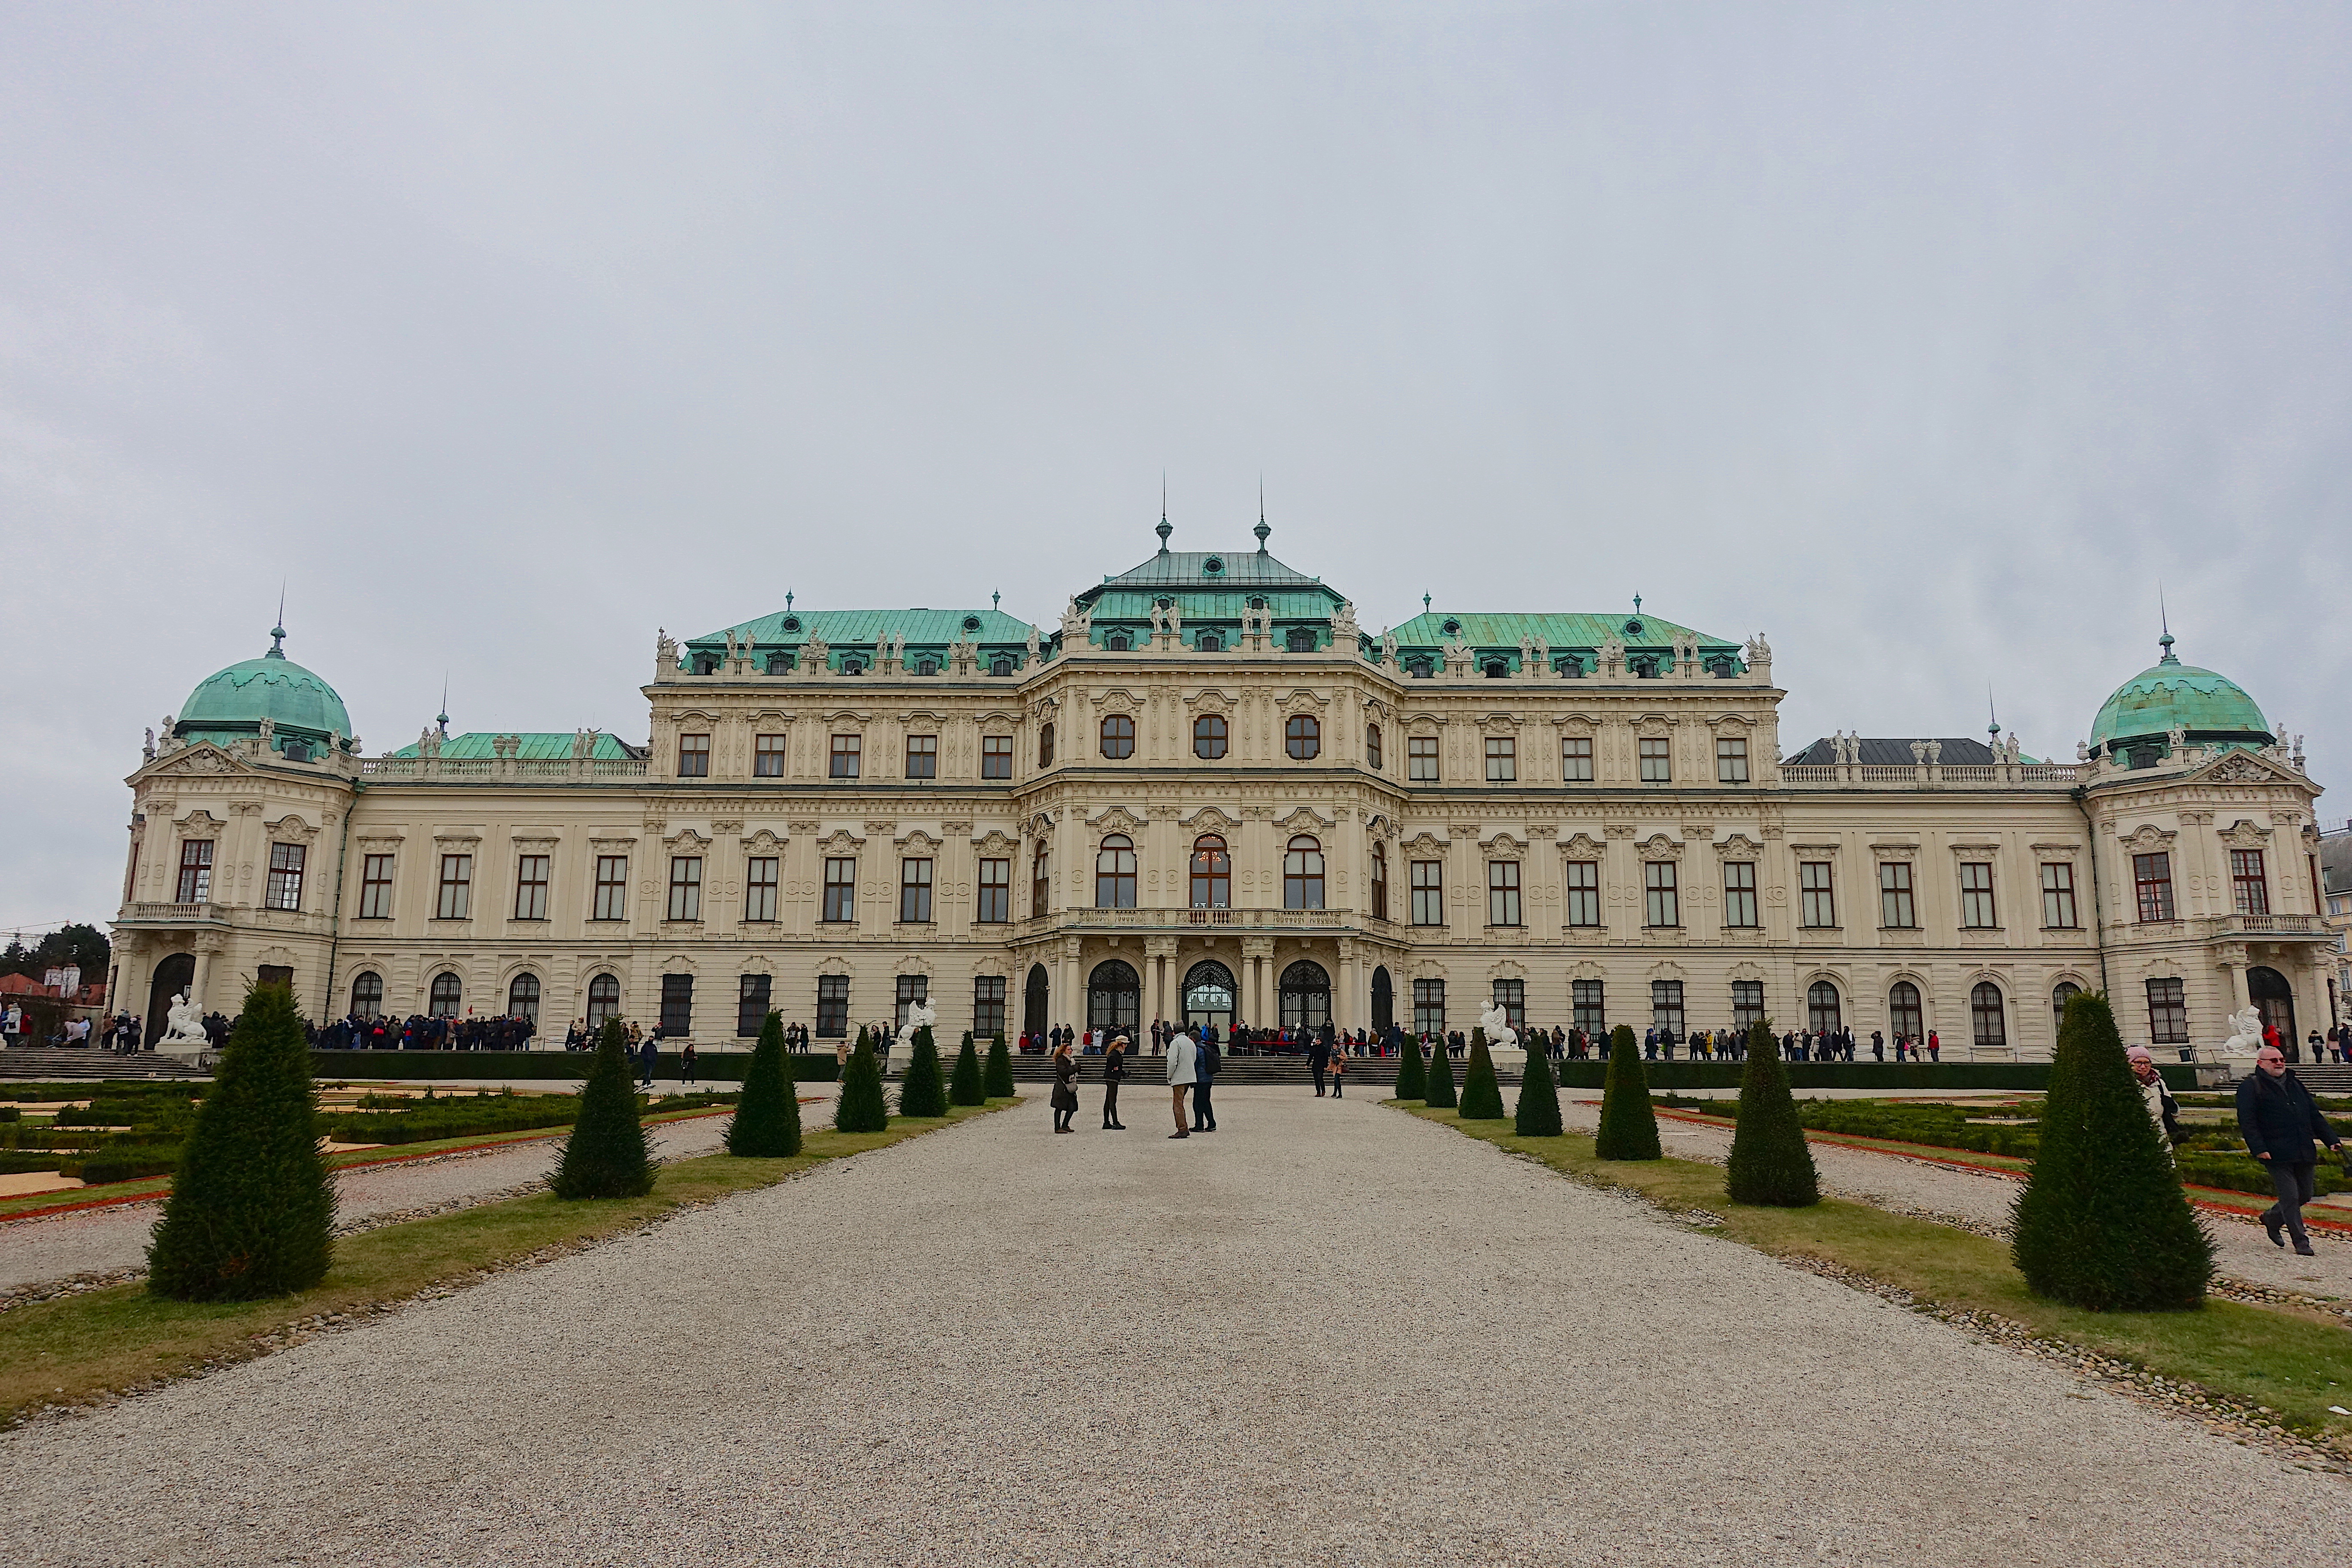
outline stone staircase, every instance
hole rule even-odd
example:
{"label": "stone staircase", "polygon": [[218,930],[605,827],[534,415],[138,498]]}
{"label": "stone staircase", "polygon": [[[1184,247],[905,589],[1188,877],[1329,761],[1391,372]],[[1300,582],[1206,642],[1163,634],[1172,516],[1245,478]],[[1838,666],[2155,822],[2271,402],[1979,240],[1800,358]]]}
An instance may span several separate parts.
{"label": "stone staircase", "polygon": [[150,1051],[128,1056],[106,1051],[36,1046],[0,1051],[0,1081],[60,1082],[110,1079],[135,1080],[205,1080],[210,1075],[195,1071],[178,1059]]}

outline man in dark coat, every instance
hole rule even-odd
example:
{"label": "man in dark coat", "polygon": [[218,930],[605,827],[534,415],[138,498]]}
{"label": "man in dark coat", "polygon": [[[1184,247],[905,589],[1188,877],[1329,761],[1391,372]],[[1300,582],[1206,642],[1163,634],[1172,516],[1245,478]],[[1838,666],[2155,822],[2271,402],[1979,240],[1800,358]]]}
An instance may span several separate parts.
{"label": "man in dark coat", "polygon": [[644,1039],[639,1053],[639,1062],[641,1076],[641,1087],[649,1089],[653,1086],[656,1069],[658,1062],[658,1045],[660,1031],[656,1029],[648,1033]]}
{"label": "man in dark coat", "polygon": [[2287,1068],[2283,1051],[2266,1044],[2257,1055],[2256,1070],[2239,1084],[2236,1093],[2237,1119],[2250,1153],[2268,1166],[2278,1195],[2277,1202],[2259,1217],[2274,1245],[2284,1246],[2283,1229],[2293,1236],[2296,1254],[2313,1256],[2302,1216],[2302,1207],[2315,1197],[2315,1139],[2340,1154],[2342,1144],[2299,1079]]}
{"label": "man in dark coat", "polygon": [[1218,1129],[1211,1100],[1213,1076],[1221,1066],[1221,1057],[1216,1030],[1213,1027],[1203,1028],[1195,1060],[1195,1080],[1192,1098],[1195,1131],[1210,1131]]}
{"label": "man in dark coat", "polygon": [[1308,1062],[1311,1070],[1317,1097],[1324,1097],[1326,1093],[1326,1078],[1329,1057],[1329,1046],[1326,1036],[1319,1034],[1312,1040],[1307,1052]]}

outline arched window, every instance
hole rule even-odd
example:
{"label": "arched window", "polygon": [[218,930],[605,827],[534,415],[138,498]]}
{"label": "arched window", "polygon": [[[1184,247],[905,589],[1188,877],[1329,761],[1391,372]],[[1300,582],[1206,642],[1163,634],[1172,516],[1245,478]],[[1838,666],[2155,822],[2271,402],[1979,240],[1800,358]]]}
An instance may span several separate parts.
{"label": "arched window", "polygon": [[1192,728],[1192,744],[1196,756],[1204,760],[1220,760],[1226,754],[1228,741],[1228,723],[1223,716],[1215,714],[1202,714],[1195,718]]}
{"label": "arched window", "polygon": [[536,975],[526,973],[516,976],[510,984],[507,1012],[509,1016],[536,1020],[539,1015],[541,994],[541,984]]}
{"label": "arched window", "polygon": [[1087,1026],[1092,1029],[1128,1033],[1131,1037],[1139,1023],[1140,985],[1135,968],[1121,961],[1110,960],[1095,966],[1088,982]]}
{"label": "arched window", "polygon": [[1210,959],[1196,963],[1186,973],[1181,988],[1184,1024],[1211,1024],[1226,1029],[1234,1024],[1237,989],[1232,971],[1223,963]]}
{"label": "arched window", "polygon": [[1041,768],[1051,764],[1055,758],[1055,726],[1049,722],[1041,726],[1039,733],[1039,764]]}
{"label": "arched window", "polygon": [[1292,759],[1300,761],[1312,760],[1320,753],[1319,723],[1312,715],[1296,714],[1286,721],[1285,730],[1286,752]]}
{"label": "arched window", "polygon": [[2066,1005],[2071,998],[2081,994],[2082,987],[2072,981],[2062,981],[2054,987],[2053,994],[2053,1031],[2063,1029]]}
{"label": "arched window", "polygon": [[432,1016],[442,1017],[456,1016],[462,999],[462,984],[458,976],[453,972],[443,972],[435,977],[430,985],[428,1010]]}
{"label": "arched window", "polygon": [[617,1017],[620,1012],[620,986],[616,978],[607,973],[592,977],[587,988],[585,1019],[590,1030],[597,1029],[609,1019]]}
{"label": "arched window", "polygon": [[1310,836],[1299,835],[1289,839],[1284,861],[1284,908],[1293,910],[1318,910],[1324,908],[1325,862],[1318,840]]}
{"label": "arched window", "polygon": [[1370,884],[1371,913],[1374,918],[1384,920],[1389,919],[1387,867],[1383,845],[1375,839],[1371,848],[1370,864]]}
{"label": "arched window", "polygon": [[1291,628],[1287,631],[1286,640],[1286,650],[1293,653],[1311,653],[1316,650],[1317,643],[1316,634],[1311,627],[1299,626]]}
{"label": "arched window", "polygon": [[1366,764],[1376,772],[1383,768],[1381,731],[1377,723],[1366,725]]}
{"label": "arched window", "polygon": [[1100,752],[1105,759],[1122,760],[1130,757],[1134,749],[1135,727],[1132,718],[1122,714],[1114,714],[1104,717],[1100,728]]}
{"label": "arched window", "polygon": [[1923,1038],[1925,1033],[1920,994],[1916,985],[1907,981],[1898,981],[1889,990],[1889,1022],[1891,1030],[1896,1037],[1913,1039]]}
{"label": "arched window", "polygon": [[1191,859],[1191,907],[1194,909],[1229,909],[1231,865],[1227,843],[1220,834],[1204,834],[1195,840]]}
{"label": "arched window", "polygon": [[1133,641],[1132,633],[1123,627],[1108,632],[1103,642],[1106,651],[1125,652],[1132,650]]}
{"label": "arched window", "polygon": [[990,670],[992,677],[1012,677],[1016,671],[1016,662],[1013,656],[1006,654],[998,654],[992,658]]}
{"label": "arched window", "polygon": [[2001,1047],[2007,1045],[2003,1000],[2000,988],[1990,981],[1978,983],[1971,990],[1970,1000],[1973,1043],[1978,1047]]}
{"label": "arched window", "polygon": [[372,971],[362,971],[352,978],[351,995],[351,1013],[359,1017],[372,1019],[382,1016],[383,1008],[383,984],[380,974]]}
{"label": "arched window", "polygon": [[1096,908],[1136,908],[1137,858],[1131,840],[1123,835],[1114,834],[1103,839],[1097,856]]}
{"label": "arched window", "polygon": [[1807,993],[1809,1028],[1813,1032],[1836,1031],[1842,1027],[1840,999],[1836,986],[1829,981],[1817,981],[1811,985]]}
{"label": "arched window", "polygon": [[1222,637],[1216,632],[1204,631],[1197,635],[1195,646],[1198,651],[1206,652],[1221,652],[1223,647]]}
{"label": "arched window", "polygon": [[1319,1029],[1330,1019],[1330,984],[1328,973],[1320,964],[1303,959],[1287,966],[1280,975],[1278,1000],[1280,1026],[1289,1028]]}
{"label": "arched window", "polygon": [[1496,679],[1507,679],[1509,673],[1508,662],[1506,658],[1495,658],[1484,661],[1483,671],[1486,678]]}

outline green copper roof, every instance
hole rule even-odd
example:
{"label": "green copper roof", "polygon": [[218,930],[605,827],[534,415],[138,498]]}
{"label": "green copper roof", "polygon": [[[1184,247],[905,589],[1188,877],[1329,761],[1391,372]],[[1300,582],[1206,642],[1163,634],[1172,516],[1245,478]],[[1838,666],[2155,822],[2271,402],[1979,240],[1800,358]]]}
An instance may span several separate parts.
{"label": "green copper roof", "polygon": [[754,639],[760,648],[786,648],[804,642],[813,632],[832,647],[869,647],[885,637],[905,637],[910,649],[921,647],[942,651],[952,642],[969,640],[983,646],[1024,646],[1032,629],[1031,624],[992,608],[971,610],[915,608],[900,610],[781,610],[730,627],[688,639],[685,647],[698,650],[724,650],[727,631]]}
{"label": "green copper roof", "polygon": [[[1629,648],[1669,652],[1676,637],[1696,637],[1704,654],[1738,653],[1742,645],[1687,627],[1651,614],[1438,612],[1431,609],[1391,629],[1401,647],[1435,648],[1457,637],[1474,647],[1516,651],[1522,637],[1540,638],[1550,649],[1596,648],[1612,636]],[[1458,631],[1447,631],[1448,623],[1458,625]]]}
{"label": "green copper roof", "polygon": [[[519,758],[528,760],[570,760],[574,739],[572,732],[520,732]],[[446,738],[443,742],[440,756],[450,759],[494,757],[493,742],[499,737],[495,732],[469,732]],[[626,760],[634,755],[615,736],[602,731],[596,732],[591,755],[598,760]],[[413,742],[392,754],[401,757],[418,756],[418,747]]]}
{"label": "green copper roof", "polygon": [[341,698],[320,677],[286,658],[279,645],[285,633],[278,628],[272,648],[260,657],[232,665],[200,682],[183,706],[173,731],[182,738],[222,740],[253,736],[265,717],[278,730],[321,741],[335,733],[350,735],[352,724]]}
{"label": "green copper roof", "polygon": [[2160,737],[2175,727],[2185,731],[2189,740],[2202,744],[2231,738],[2271,741],[2267,721],[2253,700],[2234,682],[2218,673],[2180,663],[2171,650],[2172,638],[2168,632],[2160,640],[2165,651],[2159,662],[2124,683],[2109,697],[2097,714],[2090,737],[2093,746],[2141,738]]}

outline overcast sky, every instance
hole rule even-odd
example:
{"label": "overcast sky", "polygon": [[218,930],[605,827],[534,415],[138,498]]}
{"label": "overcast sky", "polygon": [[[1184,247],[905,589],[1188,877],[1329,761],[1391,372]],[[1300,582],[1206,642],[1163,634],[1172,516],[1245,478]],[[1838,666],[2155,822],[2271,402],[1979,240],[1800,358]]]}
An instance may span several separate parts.
{"label": "overcast sky", "polygon": [[2069,759],[2106,691],[2154,658],[2159,579],[2183,658],[2236,677],[2308,747],[2320,780],[2352,780],[2344,704],[2352,473],[2352,9],[2333,5],[103,5],[78,0],[0,9],[0,645],[5,651],[0,926],[109,918],[116,905],[139,739],[212,670],[265,649],[283,577],[289,654],[339,689],[371,753],[413,739],[448,687],[452,730],[609,730],[642,741],[656,627],[695,635],[778,608],[985,604],[1050,624],[1072,592],[1150,553],[1164,469],[1178,547],[1248,549],[1262,472],[1276,554],[1344,588],[1375,631],[1420,609],[1649,609],[1725,637],[1769,633],[1790,748],[1834,728],[1896,737],[1982,732],[1988,683],[2030,752]]}

